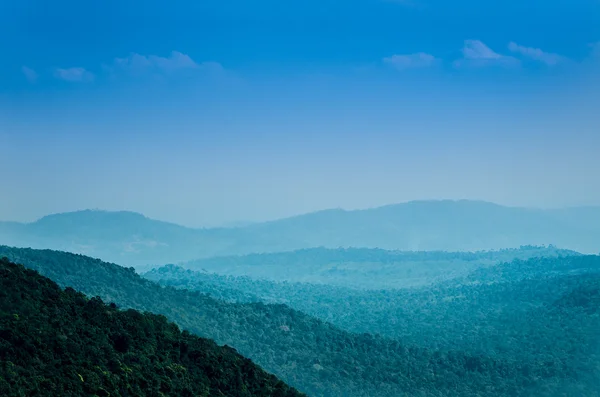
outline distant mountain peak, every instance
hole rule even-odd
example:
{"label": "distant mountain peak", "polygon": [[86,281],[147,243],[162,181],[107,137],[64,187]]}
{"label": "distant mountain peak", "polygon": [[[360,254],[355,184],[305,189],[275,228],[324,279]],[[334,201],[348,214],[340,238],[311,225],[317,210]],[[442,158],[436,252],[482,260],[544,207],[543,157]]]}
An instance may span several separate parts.
{"label": "distant mountain peak", "polygon": [[105,219],[137,219],[141,220],[149,219],[141,213],[130,211],[112,211],[97,209],[86,209],[84,210],[73,211],[67,212],[50,214],[38,219],[35,223],[54,221],[60,219],[94,219],[98,220]]}

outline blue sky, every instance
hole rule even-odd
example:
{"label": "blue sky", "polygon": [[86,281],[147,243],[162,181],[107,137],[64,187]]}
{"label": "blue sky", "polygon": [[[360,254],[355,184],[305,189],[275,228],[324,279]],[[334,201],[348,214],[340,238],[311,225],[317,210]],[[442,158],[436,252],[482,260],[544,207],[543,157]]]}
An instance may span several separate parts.
{"label": "blue sky", "polygon": [[599,161],[600,138],[600,2],[596,0],[544,1],[509,1],[374,0],[281,2],[277,1],[106,1],[100,2],[24,0],[0,3],[0,147],[4,148],[0,164],[0,177],[8,193],[0,204],[0,219],[29,221],[48,213],[90,208],[136,210],[153,217],[196,226],[243,220],[269,219],[330,207],[361,208],[415,199],[442,198],[484,199],[510,205],[543,206],[600,205]]}

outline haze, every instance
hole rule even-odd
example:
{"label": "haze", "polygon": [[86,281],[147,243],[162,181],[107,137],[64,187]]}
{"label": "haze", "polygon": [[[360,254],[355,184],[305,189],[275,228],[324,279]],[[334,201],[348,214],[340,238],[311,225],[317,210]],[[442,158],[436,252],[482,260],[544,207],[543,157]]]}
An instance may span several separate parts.
{"label": "haze", "polygon": [[[3,5],[0,20],[6,38],[0,45],[4,58],[0,68],[0,176],[4,193],[0,206],[1,220],[32,221],[47,214],[92,208],[138,211],[153,218],[195,227],[274,219],[327,208],[366,208],[418,199],[479,199],[512,206],[557,207],[600,204],[600,185],[596,171],[600,169],[599,64],[600,25],[592,18],[600,12],[598,1],[544,2],[533,20],[517,0],[486,6],[469,2],[412,4],[354,1],[344,6],[309,2],[293,12],[266,2],[251,7],[242,2],[197,5],[190,1],[168,9],[153,3],[144,6],[144,20],[133,19],[139,8],[115,3],[102,7],[68,1],[46,5],[36,1]],[[484,20],[473,15],[496,15]],[[548,28],[559,22],[564,29]]]}
{"label": "haze", "polygon": [[26,396],[443,397],[600,397],[600,0],[454,0],[308,0],[297,2],[268,0],[138,1],[0,1],[0,387],[0,397]]}

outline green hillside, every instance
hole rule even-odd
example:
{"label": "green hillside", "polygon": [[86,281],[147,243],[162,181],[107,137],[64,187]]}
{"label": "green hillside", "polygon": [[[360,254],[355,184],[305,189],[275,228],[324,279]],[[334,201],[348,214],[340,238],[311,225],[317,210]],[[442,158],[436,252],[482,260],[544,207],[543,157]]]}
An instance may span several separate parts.
{"label": "green hillside", "polygon": [[380,249],[356,248],[339,248],[335,249],[315,248],[284,252],[219,257],[196,260],[179,264],[183,267],[195,270],[235,276],[249,276],[253,278],[280,281],[335,285],[360,289],[391,289],[426,285],[467,275],[474,270],[517,259],[527,259],[538,257],[578,256],[577,252],[557,248],[553,246],[524,246],[514,249],[506,249],[491,251],[464,252],[426,251],[392,251]]}
{"label": "green hillside", "polygon": [[[427,287],[387,290],[359,290],[318,284],[278,282],[195,272],[171,265],[152,270],[143,276],[165,285],[199,291],[230,302],[259,302],[285,304],[293,308],[330,322],[348,331],[377,334],[415,345],[437,349],[456,349],[514,360],[549,357],[574,367],[586,363],[591,367],[600,359],[600,354],[591,354],[599,339],[591,331],[600,327],[595,300],[600,289],[600,256],[574,256],[573,257],[535,258],[524,261],[518,260],[474,270],[467,276]],[[562,298],[573,303],[568,310],[559,310],[555,303]]]}
{"label": "green hillside", "polygon": [[162,314],[189,331],[235,348],[241,353],[294,387],[312,396],[340,397],[436,396],[513,396],[531,390],[547,390],[552,393],[559,387],[577,382],[577,373],[551,358],[511,361],[480,354],[467,354],[458,350],[434,350],[366,334],[349,333],[283,305],[266,305],[261,303],[235,304],[213,299],[201,293],[162,287],[137,275],[134,271],[83,256],[59,252],[1,247],[0,254],[36,270],[64,286],[71,286],[91,296],[97,296],[125,307]]}
{"label": "green hillside", "polygon": [[191,396],[271,396],[283,397],[302,396],[298,392],[264,371],[229,347],[219,347],[212,341],[194,336],[167,321],[165,317],[131,310],[121,311],[114,304],[106,305],[98,298],[89,298],[71,288],[63,290],[51,280],[5,259],[0,259],[0,395],[8,397],[16,396]]}

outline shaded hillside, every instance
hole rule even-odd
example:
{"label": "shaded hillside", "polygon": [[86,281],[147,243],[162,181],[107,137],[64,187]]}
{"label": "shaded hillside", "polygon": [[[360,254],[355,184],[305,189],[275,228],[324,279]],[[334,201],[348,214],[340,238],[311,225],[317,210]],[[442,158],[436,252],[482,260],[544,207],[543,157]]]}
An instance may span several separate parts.
{"label": "shaded hillside", "polygon": [[580,254],[573,251],[558,249],[552,246],[546,247],[523,246],[518,249],[506,249],[495,251],[465,252],[423,251],[417,252],[359,248],[336,249],[316,248],[287,252],[210,258],[182,263],[181,266],[189,269],[235,276],[248,276],[259,279],[336,285],[362,289],[389,289],[425,285],[464,276],[475,269],[484,268],[502,262],[509,262],[515,259],[527,259],[537,257],[575,256]]}
{"label": "shaded hillside", "polygon": [[140,277],[134,271],[79,255],[58,252],[0,247],[0,254],[39,271],[62,285],[69,285],[86,293],[124,306],[163,314],[187,330],[231,346],[289,384],[313,396],[342,397],[362,396],[379,397],[414,395],[429,396],[476,396],[483,395],[506,396],[517,395],[525,390],[544,388],[551,393],[557,386],[577,382],[577,373],[551,357],[538,360],[507,361],[479,354],[468,354],[458,351],[424,349],[366,334],[352,334],[282,305],[246,304],[234,304],[216,300],[200,293],[161,287]]}
{"label": "shaded hillside", "polygon": [[[456,349],[518,360],[534,357],[552,357],[571,366],[593,368],[600,359],[600,354],[591,355],[591,348],[600,343],[600,338],[590,331],[600,329],[597,301],[600,288],[600,256],[574,256],[520,260],[477,269],[467,276],[428,287],[391,290],[360,290],[304,283],[278,282],[195,272],[171,265],[152,270],[143,276],[169,286],[200,291],[228,301],[282,303],[330,322],[349,331],[375,333],[425,347],[440,349]],[[558,310],[555,301],[561,300],[563,310]]]}
{"label": "shaded hillside", "polygon": [[0,258],[0,396],[125,396],[132,395],[163,396],[265,396],[292,397],[301,395],[230,348],[218,346],[212,341],[183,332],[163,316],[141,313],[133,310],[121,311],[114,304],[106,305],[98,298],[90,299],[71,288],[62,291],[57,284],[36,272]]}
{"label": "shaded hillside", "polygon": [[532,279],[546,279],[558,276],[596,273],[600,273],[600,256],[596,255],[578,255],[576,256],[562,256],[558,258],[534,258],[527,260],[517,259],[512,261],[500,263],[494,266],[488,267],[481,267],[476,269],[465,277],[451,282],[450,284],[456,283],[469,284],[475,283],[480,284],[500,283]]}
{"label": "shaded hillside", "polygon": [[267,252],[290,251],[306,248],[323,247],[331,248],[350,247],[379,248],[393,250],[427,250],[468,251],[499,249],[530,244],[537,245],[551,244],[585,253],[600,253],[600,208],[589,207],[555,210],[542,210],[508,207],[477,201],[417,201],[357,211],[327,210],[275,221],[234,228],[193,229],[149,219],[139,214],[128,212],[85,211],[47,216],[31,224],[0,223],[0,244],[24,247],[57,249],[90,255],[128,266],[142,267],[217,256]]}

